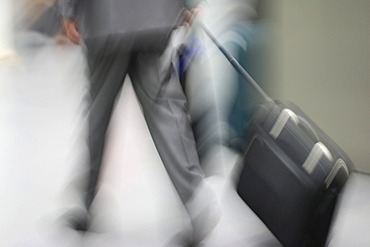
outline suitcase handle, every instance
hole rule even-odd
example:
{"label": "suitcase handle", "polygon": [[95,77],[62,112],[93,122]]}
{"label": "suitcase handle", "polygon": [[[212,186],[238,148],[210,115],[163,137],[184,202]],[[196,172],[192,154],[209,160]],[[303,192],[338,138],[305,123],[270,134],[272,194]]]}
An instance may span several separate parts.
{"label": "suitcase handle", "polygon": [[311,125],[306,119],[296,114],[291,110],[288,108],[284,108],[281,112],[275,123],[270,130],[269,133],[274,139],[278,138],[283,128],[284,128],[290,118],[297,126],[300,126],[315,142],[319,142],[320,138],[313,127]]}
{"label": "suitcase handle", "polygon": [[302,166],[302,167],[308,174],[312,174],[316,168],[319,164],[320,159],[324,156],[330,161],[333,162],[333,157],[331,153],[327,147],[321,142],[317,142],[312,149]]}
{"label": "suitcase handle", "polygon": [[270,102],[274,102],[260,86],[250,75],[230,53],[221,44],[201,21],[198,21],[198,24],[212,41],[224,55],[228,60],[231,64],[241,75],[255,90],[258,93],[263,97],[265,101]]}

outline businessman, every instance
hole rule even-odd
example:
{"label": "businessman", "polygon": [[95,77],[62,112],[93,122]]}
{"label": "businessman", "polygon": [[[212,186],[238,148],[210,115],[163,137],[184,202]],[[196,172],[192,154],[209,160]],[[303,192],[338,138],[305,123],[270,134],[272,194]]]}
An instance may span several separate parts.
{"label": "businessman", "polygon": [[72,43],[79,44],[83,41],[87,49],[87,59],[89,70],[91,103],[89,113],[89,127],[88,142],[90,154],[90,169],[85,202],[88,211],[97,191],[97,184],[104,148],[104,141],[106,132],[114,106],[115,100],[122,86],[125,76],[129,75],[142,108],[144,116],[161,159],[178,193],[188,212],[193,224],[193,241],[198,242],[215,226],[218,216],[212,192],[206,188],[203,181],[204,175],[200,165],[187,107],[187,101],[174,69],[171,57],[171,49],[166,49],[172,31],[185,20],[190,23],[194,15],[197,11],[199,2],[192,4],[179,0],[61,0],[61,6],[65,33]]}

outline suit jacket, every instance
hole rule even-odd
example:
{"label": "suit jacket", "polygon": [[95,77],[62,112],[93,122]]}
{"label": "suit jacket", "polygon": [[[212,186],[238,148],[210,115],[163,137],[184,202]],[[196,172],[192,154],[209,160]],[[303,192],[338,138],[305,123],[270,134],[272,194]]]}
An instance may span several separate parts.
{"label": "suit jacket", "polygon": [[109,46],[120,44],[123,47],[128,47],[136,49],[153,49],[162,48],[167,44],[167,40],[171,32],[181,21],[181,14],[185,7],[191,8],[198,4],[200,0],[187,1],[185,0],[61,0],[61,8],[63,17],[77,18],[81,24],[81,28],[80,32],[85,40],[94,40],[94,42],[104,42],[107,47],[106,40],[109,39]]}

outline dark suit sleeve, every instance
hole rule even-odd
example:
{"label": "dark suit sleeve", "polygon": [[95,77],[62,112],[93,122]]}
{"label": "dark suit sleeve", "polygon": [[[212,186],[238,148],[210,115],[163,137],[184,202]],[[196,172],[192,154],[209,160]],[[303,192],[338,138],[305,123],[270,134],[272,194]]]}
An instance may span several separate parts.
{"label": "dark suit sleeve", "polygon": [[64,18],[72,18],[72,19],[76,17],[77,13],[76,12],[76,7],[78,3],[81,0],[59,0],[60,10],[61,13]]}

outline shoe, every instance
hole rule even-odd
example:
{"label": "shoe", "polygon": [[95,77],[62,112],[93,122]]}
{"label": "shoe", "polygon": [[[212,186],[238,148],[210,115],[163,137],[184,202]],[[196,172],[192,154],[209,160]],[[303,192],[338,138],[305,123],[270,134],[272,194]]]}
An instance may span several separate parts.
{"label": "shoe", "polygon": [[210,186],[204,183],[195,191],[193,196],[185,206],[189,214],[193,228],[192,241],[189,247],[200,246],[212,233],[220,221],[222,213],[221,207],[219,202],[217,199],[216,194]]}
{"label": "shoe", "polygon": [[80,232],[86,232],[89,230],[91,222],[89,214],[86,210],[80,209],[72,209],[67,212],[62,216],[62,220],[66,226]]}
{"label": "shoe", "polygon": [[192,229],[186,228],[188,229],[184,229],[179,232],[173,237],[171,239],[165,246],[166,247],[191,247],[192,245]]}

